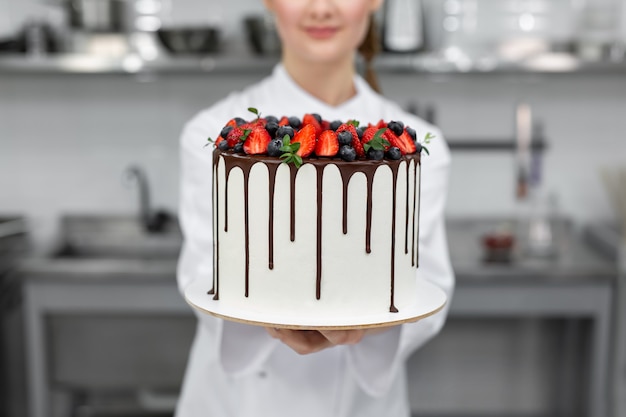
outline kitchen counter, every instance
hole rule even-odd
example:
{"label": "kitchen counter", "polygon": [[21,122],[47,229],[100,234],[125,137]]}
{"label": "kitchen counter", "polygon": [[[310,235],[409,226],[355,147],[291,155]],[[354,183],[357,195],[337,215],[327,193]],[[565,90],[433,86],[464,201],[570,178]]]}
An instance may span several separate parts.
{"label": "kitchen counter", "polygon": [[[176,285],[176,258],[182,238],[177,228],[163,235],[145,235],[137,225],[127,219],[82,217],[65,219],[65,248],[52,258],[25,260],[20,267],[23,281],[30,388],[31,417],[44,417],[51,401],[46,353],[47,349],[46,320],[59,314],[85,317],[94,314],[191,317],[192,311],[181,297]],[[576,322],[584,320],[592,323],[589,358],[589,388],[586,401],[588,405],[585,415],[591,417],[607,417],[609,356],[612,297],[616,273],[615,265],[590,248],[574,228],[569,225],[560,229],[556,237],[560,245],[560,256],[549,259],[529,259],[517,255],[509,264],[483,263],[480,237],[503,221],[490,219],[448,219],[447,228],[451,257],[457,280],[454,296],[450,305],[450,318],[556,318]],[[114,248],[115,236],[121,237],[127,248],[114,256],[102,252]],[[140,247],[144,244],[159,248],[168,256],[151,257]],[[568,398],[566,393],[560,403],[566,412],[580,412],[568,409]]]}

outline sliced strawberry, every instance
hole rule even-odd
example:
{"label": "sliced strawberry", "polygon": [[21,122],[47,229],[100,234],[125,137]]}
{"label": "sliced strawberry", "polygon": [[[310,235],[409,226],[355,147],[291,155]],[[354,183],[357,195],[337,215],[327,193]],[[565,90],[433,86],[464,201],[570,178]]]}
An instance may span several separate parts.
{"label": "sliced strawberry", "polygon": [[331,129],[330,128],[330,122],[326,120],[323,120],[321,124],[321,126],[323,131]]}
{"label": "sliced strawberry", "polygon": [[227,135],[226,139],[230,148],[233,148],[241,139],[244,135],[245,134],[244,130],[240,127],[234,127]]}
{"label": "sliced strawberry", "polygon": [[318,139],[315,147],[315,151],[316,155],[321,156],[334,156],[338,153],[339,149],[339,144],[336,133],[331,130],[324,130],[320,135]]}
{"label": "sliced strawberry", "polygon": [[291,142],[292,144],[298,142],[301,144],[296,154],[302,157],[306,157],[310,156],[315,149],[316,143],[316,134],[315,127],[311,124],[305,124],[295,135]]}
{"label": "sliced strawberry", "polygon": [[283,116],[279,121],[279,126],[284,126],[289,125],[289,120],[287,116]]}
{"label": "sliced strawberry", "polygon": [[218,136],[218,137],[215,141],[214,143],[215,145],[216,146],[224,140],[225,140],[222,136]]}
{"label": "sliced strawberry", "polygon": [[302,121],[302,125],[306,125],[309,124],[314,126],[315,128],[316,136],[318,136],[322,133],[323,129],[322,126],[315,116],[312,116],[314,115],[306,113],[303,117]]}
{"label": "sliced strawberry", "polygon": [[230,120],[226,123],[225,127],[226,126],[237,127],[237,122],[234,118]]}
{"label": "sliced strawberry", "polygon": [[365,144],[372,140],[378,130],[375,125],[370,125],[365,131],[361,139],[361,144]]}
{"label": "sliced strawberry", "polygon": [[383,134],[384,138],[388,140],[392,146],[398,147],[403,155],[415,153],[416,152],[416,148],[415,144],[409,134],[405,131],[399,136],[395,135],[389,128]]}
{"label": "sliced strawberry", "polygon": [[243,149],[246,154],[263,154],[267,152],[267,148],[271,138],[268,132],[261,126],[256,126],[249,134],[244,142]]}
{"label": "sliced strawberry", "polygon": [[354,125],[345,123],[340,125],[336,132],[337,134],[345,130],[349,130],[352,135],[353,140],[352,141],[352,145],[356,152],[358,157],[365,157],[365,152],[362,145],[355,128]]}
{"label": "sliced strawberry", "polygon": [[380,119],[376,124],[368,123],[368,128],[371,127],[375,127],[378,129],[385,127],[387,127],[387,123],[382,119]]}

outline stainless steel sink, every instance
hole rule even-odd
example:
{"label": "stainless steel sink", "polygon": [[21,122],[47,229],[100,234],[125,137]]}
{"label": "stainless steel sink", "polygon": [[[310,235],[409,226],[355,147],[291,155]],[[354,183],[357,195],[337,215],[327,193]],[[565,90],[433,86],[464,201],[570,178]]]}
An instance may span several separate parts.
{"label": "stainless steel sink", "polygon": [[146,229],[138,217],[132,216],[68,215],[61,218],[61,242],[60,246],[54,255],[55,258],[106,258],[129,259],[170,259],[178,257],[182,241],[182,234],[176,218],[171,216],[158,232],[151,232]]}

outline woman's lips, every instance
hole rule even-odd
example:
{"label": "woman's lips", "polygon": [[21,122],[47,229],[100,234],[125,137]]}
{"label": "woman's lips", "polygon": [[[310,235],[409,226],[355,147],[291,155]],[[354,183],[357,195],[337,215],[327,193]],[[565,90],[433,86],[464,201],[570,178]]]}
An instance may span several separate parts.
{"label": "woman's lips", "polygon": [[307,27],[305,30],[308,35],[316,39],[327,39],[333,36],[339,29],[332,27]]}

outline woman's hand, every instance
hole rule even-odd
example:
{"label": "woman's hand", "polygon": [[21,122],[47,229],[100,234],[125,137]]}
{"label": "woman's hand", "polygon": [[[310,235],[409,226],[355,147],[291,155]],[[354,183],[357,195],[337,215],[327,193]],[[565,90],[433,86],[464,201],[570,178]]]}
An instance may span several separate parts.
{"label": "woman's hand", "polygon": [[324,349],[339,345],[351,345],[359,343],[365,335],[379,333],[385,330],[386,328],[374,329],[336,330],[295,330],[271,328],[266,328],[267,332],[274,338],[278,339],[299,354],[303,355],[318,352]]}

